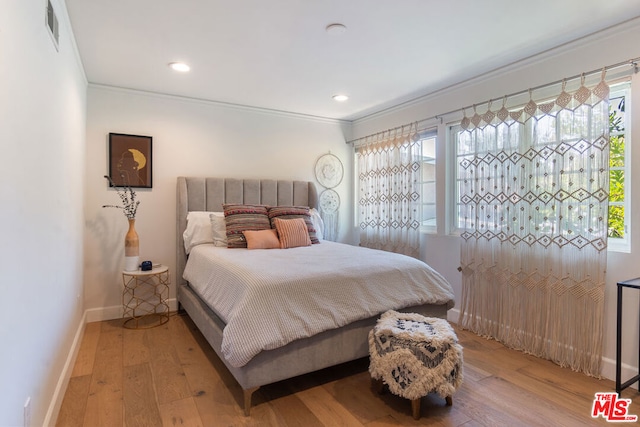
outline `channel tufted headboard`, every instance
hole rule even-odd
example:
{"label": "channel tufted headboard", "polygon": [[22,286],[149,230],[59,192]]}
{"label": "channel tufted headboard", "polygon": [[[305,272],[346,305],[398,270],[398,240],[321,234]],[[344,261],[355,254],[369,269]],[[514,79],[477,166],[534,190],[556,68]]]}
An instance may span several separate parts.
{"label": "channel tufted headboard", "polygon": [[189,211],[201,211],[222,212],[222,203],[262,204],[272,206],[308,206],[312,208],[317,208],[317,191],[314,182],[304,181],[261,179],[246,179],[203,177],[177,177],[177,194],[176,237],[177,242],[176,255],[176,281],[178,285],[182,285],[184,281],[182,277],[186,262],[186,254],[184,248],[183,234],[187,224],[187,215]]}

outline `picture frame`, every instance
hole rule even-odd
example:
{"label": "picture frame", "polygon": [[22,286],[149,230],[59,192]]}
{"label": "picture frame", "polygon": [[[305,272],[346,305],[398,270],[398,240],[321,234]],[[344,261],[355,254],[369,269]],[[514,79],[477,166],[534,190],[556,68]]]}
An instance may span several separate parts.
{"label": "picture frame", "polygon": [[117,133],[109,133],[109,153],[108,174],[116,186],[128,186],[134,188],[152,188],[152,136],[133,135]]}

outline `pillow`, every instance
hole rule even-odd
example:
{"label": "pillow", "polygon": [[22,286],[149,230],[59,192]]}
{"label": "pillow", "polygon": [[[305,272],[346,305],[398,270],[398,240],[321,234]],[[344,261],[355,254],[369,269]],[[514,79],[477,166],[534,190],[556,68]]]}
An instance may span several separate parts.
{"label": "pillow", "polygon": [[319,241],[324,239],[323,234],[324,236],[324,222],[319,212],[316,208],[311,208],[309,211],[311,218],[313,227],[315,230],[316,236]]}
{"label": "pillow", "polygon": [[248,250],[249,249],[275,249],[280,248],[280,242],[278,238],[277,231],[274,229],[269,229],[265,230],[260,230],[256,231],[246,230],[242,232],[246,240]]}
{"label": "pillow", "polygon": [[309,235],[306,222],[303,218],[285,219],[275,218],[274,220],[275,226],[279,236],[280,242],[280,248],[284,249],[304,246],[308,246],[312,245]]}
{"label": "pillow", "polygon": [[196,246],[202,244],[214,243],[209,216],[212,212],[192,211],[187,213],[187,225],[183,235],[184,244],[186,253],[189,254],[191,249]]}
{"label": "pillow", "polygon": [[242,232],[248,230],[263,230],[271,228],[266,206],[258,205],[228,204],[224,204],[223,207],[225,219],[227,242],[227,248],[247,248],[246,240]]}
{"label": "pillow", "polygon": [[289,219],[302,218],[305,222],[311,242],[314,244],[320,243],[320,242],[316,234],[316,230],[313,225],[308,207],[294,206],[277,206],[273,207],[269,207],[268,212],[269,218],[271,222],[271,228],[274,228],[274,221],[276,218],[283,219]]}
{"label": "pillow", "polygon": [[211,227],[213,242],[216,247],[227,247],[226,224],[224,214],[223,212],[214,212],[209,215],[210,219]]}

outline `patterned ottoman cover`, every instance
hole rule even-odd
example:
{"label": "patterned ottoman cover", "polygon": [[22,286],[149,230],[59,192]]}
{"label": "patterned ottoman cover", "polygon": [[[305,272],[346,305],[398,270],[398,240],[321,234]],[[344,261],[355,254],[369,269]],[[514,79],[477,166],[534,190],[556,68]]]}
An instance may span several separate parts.
{"label": "patterned ottoman cover", "polygon": [[382,314],[375,327],[369,332],[370,372],[373,379],[382,380],[393,394],[409,399],[413,401],[434,392],[445,398],[450,397],[461,385],[463,377],[462,373],[463,353],[454,330],[445,319],[427,317],[413,313],[401,313],[391,310]]}

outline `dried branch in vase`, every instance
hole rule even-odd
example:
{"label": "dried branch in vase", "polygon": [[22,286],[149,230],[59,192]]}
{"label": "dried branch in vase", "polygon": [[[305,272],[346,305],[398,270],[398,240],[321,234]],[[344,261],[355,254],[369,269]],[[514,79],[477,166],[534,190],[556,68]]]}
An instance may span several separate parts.
{"label": "dried branch in vase", "polygon": [[111,186],[115,188],[121,200],[121,205],[102,205],[103,208],[109,207],[122,209],[127,219],[135,219],[136,214],[139,203],[140,205],[140,201],[136,199],[136,194],[134,190],[128,185],[123,187],[117,186],[109,176],[105,175],[104,177],[110,182]]}

